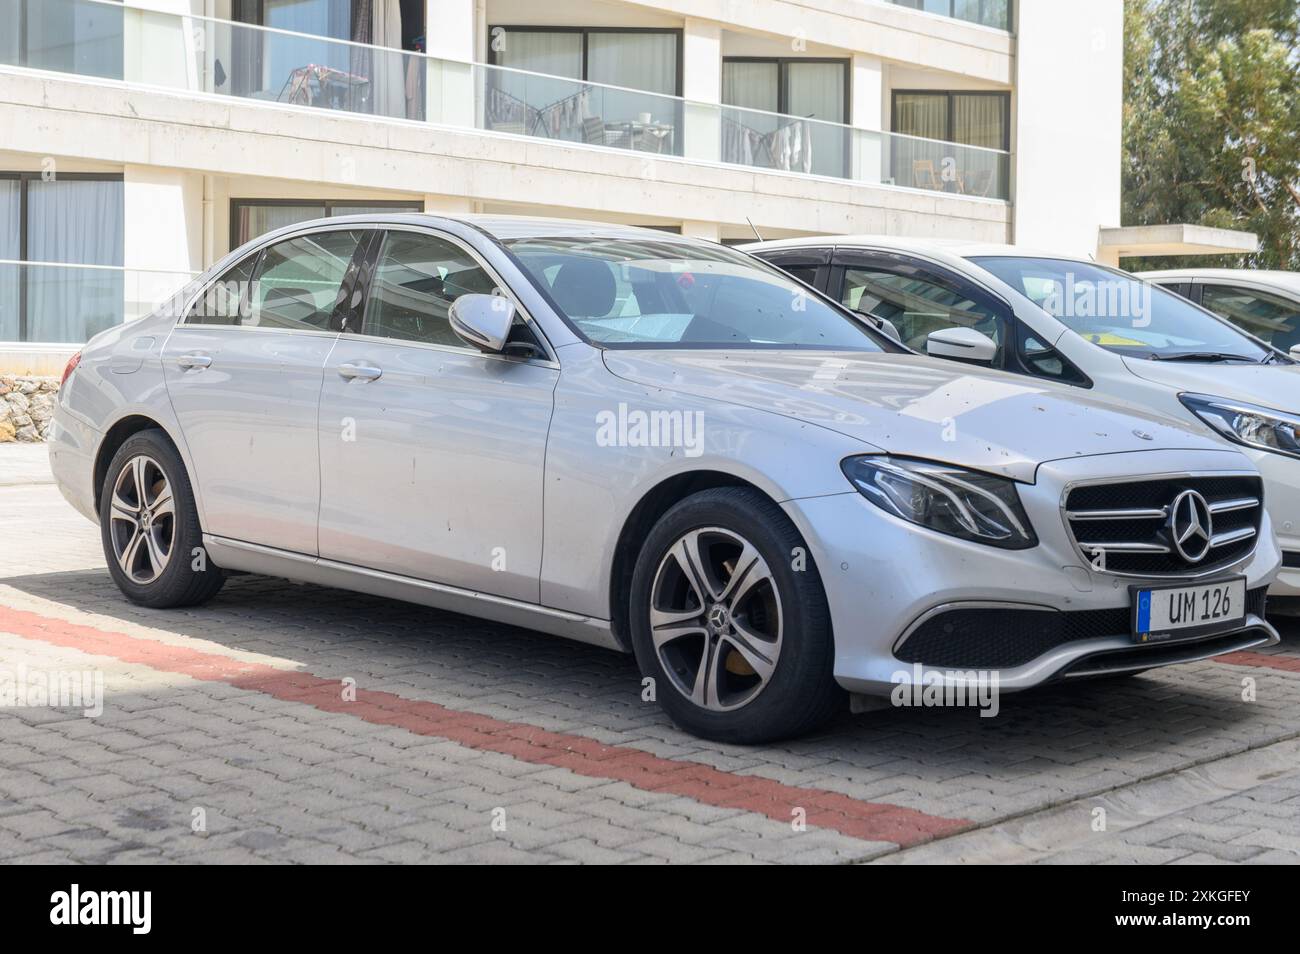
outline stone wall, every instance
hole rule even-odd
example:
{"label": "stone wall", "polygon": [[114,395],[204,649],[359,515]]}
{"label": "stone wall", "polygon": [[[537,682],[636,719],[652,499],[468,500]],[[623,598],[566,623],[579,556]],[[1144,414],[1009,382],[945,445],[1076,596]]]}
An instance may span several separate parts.
{"label": "stone wall", "polygon": [[56,377],[0,375],[0,443],[13,441],[36,442],[46,440],[60,382]]}

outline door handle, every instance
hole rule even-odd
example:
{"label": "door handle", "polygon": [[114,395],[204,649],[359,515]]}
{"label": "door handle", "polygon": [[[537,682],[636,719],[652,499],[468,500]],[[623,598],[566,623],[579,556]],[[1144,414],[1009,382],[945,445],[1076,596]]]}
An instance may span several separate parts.
{"label": "door handle", "polygon": [[337,370],[340,376],[348,380],[374,381],[382,375],[382,369],[373,366],[348,362],[340,364]]}
{"label": "door handle", "polygon": [[181,354],[177,359],[178,366],[184,369],[204,369],[210,366],[212,362],[211,356],[205,354],[195,353]]}

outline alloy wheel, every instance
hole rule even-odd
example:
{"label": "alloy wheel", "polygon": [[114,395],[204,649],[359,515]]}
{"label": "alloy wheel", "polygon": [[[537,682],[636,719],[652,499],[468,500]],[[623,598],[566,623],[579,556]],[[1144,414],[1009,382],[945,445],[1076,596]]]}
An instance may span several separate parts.
{"label": "alloy wheel", "polygon": [[650,637],[659,662],[676,689],[702,709],[717,711],[735,710],[753,701],[765,689],[777,667],[782,641],[783,619],[779,591],[770,568],[754,546],[734,531],[714,526],[684,533],[666,552],[655,574],[650,601]]}
{"label": "alloy wheel", "polygon": [[162,574],[172,554],[176,529],[174,496],[167,477],[157,462],[148,456],[138,455],[128,460],[121,470],[114,484],[110,504],[110,536],[114,555],[120,567],[129,579],[138,584],[150,584]]}

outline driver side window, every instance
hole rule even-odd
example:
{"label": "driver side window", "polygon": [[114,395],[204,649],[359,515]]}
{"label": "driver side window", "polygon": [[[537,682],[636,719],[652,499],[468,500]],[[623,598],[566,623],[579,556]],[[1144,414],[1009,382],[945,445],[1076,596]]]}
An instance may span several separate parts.
{"label": "driver side window", "polygon": [[1000,368],[1003,364],[1007,323],[1001,315],[971,297],[956,283],[942,276],[910,264],[901,263],[887,267],[849,265],[843,269],[841,302],[854,311],[892,322],[905,345],[925,354],[927,337],[933,332],[954,328],[971,328],[991,338],[999,348],[993,364]]}

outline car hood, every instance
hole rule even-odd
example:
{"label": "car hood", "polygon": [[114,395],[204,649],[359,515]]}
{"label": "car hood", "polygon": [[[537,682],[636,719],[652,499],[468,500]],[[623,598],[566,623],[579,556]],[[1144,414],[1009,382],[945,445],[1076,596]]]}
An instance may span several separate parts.
{"label": "car hood", "polygon": [[935,459],[1032,482],[1039,463],[1065,458],[1173,448],[1223,451],[1224,446],[1191,423],[1146,413],[1136,414],[1075,388],[915,355],[793,351],[633,350],[605,350],[604,360],[611,373],[637,384],[768,411],[823,427],[863,442],[863,450]]}
{"label": "car hood", "polygon": [[1294,413],[1300,411],[1300,365],[1264,365],[1235,363],[1185,363],[1133,358],[1124,358],[1125,364],[1133,374],[1145,380],[1164,385],[1182,392],[1194,392],[1256,404]]}

